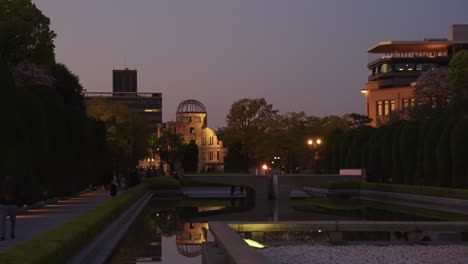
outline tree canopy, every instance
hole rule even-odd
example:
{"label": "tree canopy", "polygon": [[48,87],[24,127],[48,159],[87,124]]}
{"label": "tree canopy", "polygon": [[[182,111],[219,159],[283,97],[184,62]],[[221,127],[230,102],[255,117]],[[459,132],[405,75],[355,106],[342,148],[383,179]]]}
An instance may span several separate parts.
{"label": "tree canopy", "polygon": [[15,64],[21,61],[26,60],[46,70],[55,63],[54,44],[55,32],[50,29],[50,19],[44,15],[30,0],[0,0],[0,56],[7,61]]}
{"label": "tree canopy", "polygon": [[336,116],[319,117],[308,115],[303,112],[292,112],[281,114],[276,110],[264,98],[256,99],[250,99],[246,98],[237,101],[233,103],[227,116],[227,127],[222,130],[222,138],[225,144],[229,149],[226,159],[226,169],[233,171],[245,171],[246,163],[250,166],[258,165],[259,162],[269,162],[273,161],[273,157],[280,157],[281,168],[287,171],[296,170],[297,167],[304,168],[312,159],[312,152],[306,143],[307,139],[312,137],[317,138],[322,138],[333,130],[338,128],[347,129],[349,126],[344,118]]}
{"label": "tree canopy", "polygon": [[106,132],[107,146],[111,153],[117,168],[128,167],[137,163],[141,159],[147,156],[149,145],[148,143],[151,135],[151,130],[146,120],[134,113],[129,112],[127,107],[121,104],[113,103],[101,98],[95,98],[87,102],[86,108],[87,114],[90,118],[104,123],[106,127]]}
{"label": "tree canopy", "polygon": [[467,111],[468,109],[468,54],[468,50],[463,50],[456,53],[449,63],[448,79],[449,87],[455,95],[454,100],[455,106],[458,110],[462,110]]}

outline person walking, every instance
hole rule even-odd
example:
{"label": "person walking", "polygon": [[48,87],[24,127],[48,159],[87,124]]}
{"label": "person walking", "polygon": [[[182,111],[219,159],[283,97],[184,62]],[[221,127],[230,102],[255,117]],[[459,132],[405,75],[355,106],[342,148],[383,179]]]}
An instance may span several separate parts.
{"label": "person walking", "polygon": [[10,235],[11,239],[15,239],[15,232],[16,214],[18,198],[18,188],[11,175],[6,175],[1,187],[1,201],[0,208],[1,226],[0,241],[5,240],[6,226],[6,216],[10,216]]}

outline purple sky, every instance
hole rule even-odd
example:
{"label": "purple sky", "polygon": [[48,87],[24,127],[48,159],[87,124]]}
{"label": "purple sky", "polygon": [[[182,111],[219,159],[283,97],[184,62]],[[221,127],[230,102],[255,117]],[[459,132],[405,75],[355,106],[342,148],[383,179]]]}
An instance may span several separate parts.
{"label": "purple sky", "polygon": [[74,0],[32,0],[50,18],[53,30],[57,32],[56,47],[57,61],[67,64],[72,71],[77,74],[88,91],[112,91],[112,69],[124,68],[124,56],[128,67],[138,69],[138,91],[143,92],[163,92],[163,121],[174,120],[177,104],[186,99],[197,99],[204,103],[208,110],[210,127],[225,126],[225,117],[230,106],[234,101],[243,98],[264,97],[281,112],[300,111],[319,116],[334,114],[339,115],[352,112],[364,113],[364,99],[358,90],[365,85],[368,73],[366,66],[368,60],[367,49],[378,42],[386,40],[418,40],[427,37],[447,37],[449,24],[468,24],[468,0],[391,0],[218,0]]}

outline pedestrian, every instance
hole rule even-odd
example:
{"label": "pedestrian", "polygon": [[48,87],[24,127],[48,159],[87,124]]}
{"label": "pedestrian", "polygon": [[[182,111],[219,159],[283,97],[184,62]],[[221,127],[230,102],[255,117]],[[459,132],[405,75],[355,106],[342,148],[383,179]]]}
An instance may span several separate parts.
{"label": "pedestrian", "polygon": [[115,180],[113,180],[110,185],[110,195],[112,196],[116,196],[117,194],[117,190],[118,188],[116,182],[115,184]]}
{"label": "pedestrian", "polygon": [[18,188],[11,175],[6,175],[2,184],[1,189],[1,201],[0,208],[1,226],[0,241],[5,240],[6,226],[6,216],[10,216],[10,235],[11,239],[15,239],[15,230],[16,214],[18,198]]}

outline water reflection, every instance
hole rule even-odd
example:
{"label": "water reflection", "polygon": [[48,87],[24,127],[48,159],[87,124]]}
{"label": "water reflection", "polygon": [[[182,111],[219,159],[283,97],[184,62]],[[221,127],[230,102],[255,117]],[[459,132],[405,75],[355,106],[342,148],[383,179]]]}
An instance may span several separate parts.
{"label": "water reflection", "polygon": [[201,255],[202,249],[202,243],[206,242],[207,240],[208,227],[208,223],[185,223],[183,229],[177,231],[176,236],[176,243],[178,252],[182,255],[188,257],[195,257]]}
{"label": "water reflection", "polygon": [[[208,221],[266,221],[270,220],[291,221],[299,221],[303,220],[312,221],[349,220],[398,221],[442,220],[449,216],[454,217],[460,217],[425,210],[365,201],[322,199],[302,199],[286,201],[266,201],[253,205],[250,200],[242,198],[218,200],[208,199],[194,199],[174,201],[152,201],[144,210],[132,226],[117,252],[109,263],[201,263],[202,243],[213,240],[209,231]],[[264,232],[242,233],[241,236],[259,241],[319,241],[328,240],[328,233],[317,230],[308,232]],[[362,240],[363,238],[377,240],[388,238],[389,234],[344,234],[344,238],[348,240]]]}
{"label": "water reflection", "polygon": [[197,200],[169,201],[153,201],[143,211],[129,231],[127,236],[116,253],[109,262],[112,263],[201,263],[202,243],[213,240],[209,232],[208,222],[208,218],[225,214],[241,212],[250,209],[240,199],[230,200],[210,200],[201,199]]}

